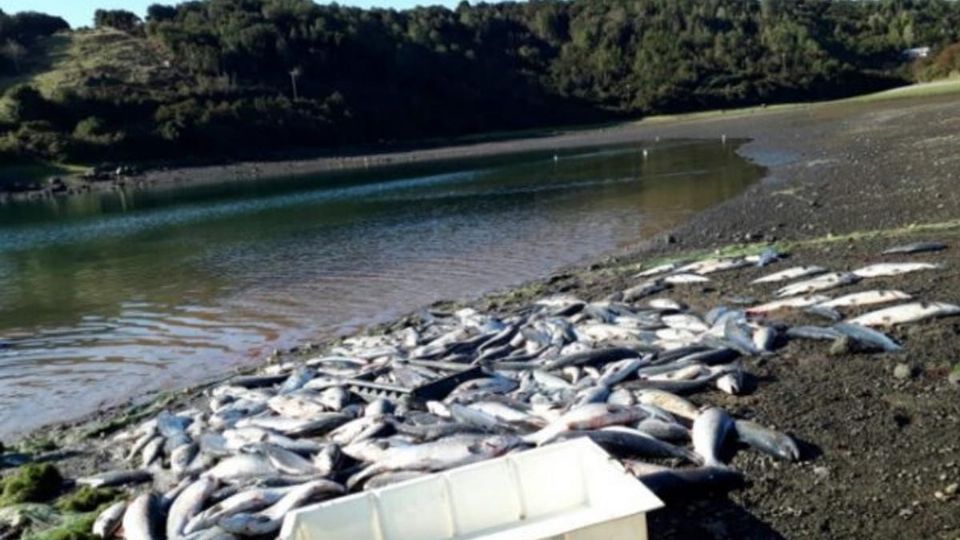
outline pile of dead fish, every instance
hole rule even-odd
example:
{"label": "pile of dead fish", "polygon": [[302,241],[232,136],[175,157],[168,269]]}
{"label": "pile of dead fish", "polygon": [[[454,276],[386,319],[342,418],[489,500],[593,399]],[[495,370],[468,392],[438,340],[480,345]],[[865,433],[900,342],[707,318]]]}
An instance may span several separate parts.
{"label": "pile of dead fish", "polygon": [[[448,313],[426,312],[405,328],[384,335],[351,337],[308,362],[270,365],[258,375],[238,377],[212,389],[201,406],[162,414],[111,439],[106,447],[123,451],[113,461],[126,463],[119,469],[77,480],[91,486],[128,486],[139,494],[104,511],[93,527],[96,535],[134,539],[224,538],[278,535],[285,514],[303,505],[574,437],[588,437],[606,449],[662,497],[735,488],[743,478],[728,465],[732,450],[745,446],[790,462],[802,458],[794,439],[753,421],[733,418],[719,407],[697,407],[683,396],[700,392],[740,393],[744,386],[743,357],[767,356],[789,339],[847,340],[862,350],[896,351],[901,345],[875,328],[960,313],[960,306],[917,301],[899,290],[868,290],[828,298],[824,292],[867,280],[938,268],[935,264],[911,262],[881,263],[850,272],[833,272],[817,266],[794,266],[756,280],[756,287],[779,286],[772,301],[697,313],[661,294],[673,288],[708,282],[711,274],[748,266],[765,266],[781,260],[775,251],[755,256],[663,265],[634,276],[641,283],[600,301],[589,302],[570,296],[547,297],[503,318],[469,309]],[[801,309],[824,319],[825,325],[787,327],[771,322],[771,313]],[[886,303],[897,304],[845,320],[841,311]],[[924,244],[896,248],[895,253],[927,252],[937,246]]]}

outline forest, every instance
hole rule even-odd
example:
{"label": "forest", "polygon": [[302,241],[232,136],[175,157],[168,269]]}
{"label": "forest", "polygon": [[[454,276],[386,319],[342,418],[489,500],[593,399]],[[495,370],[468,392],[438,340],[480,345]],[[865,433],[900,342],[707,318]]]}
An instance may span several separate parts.
{"label": "forest", "polygon": [[[91,164],[102,162],[186,162],[277,157],[397,144],[421,144],[465,135],[606,121],[661,113],[833,98],[873,91],[950,74],[958,62],[960,3],[944,0],[545,0],[394,10],[352,8],[303,0],[193,0],[173,7],[152,5],[143,20],[129,11],[97,11],[94,28],[70,30],[62,19],[34,13],[0,14],[0,161],[35,160]],[[924,45],[944,54],[918,64],[905,59],[903,50]]]}

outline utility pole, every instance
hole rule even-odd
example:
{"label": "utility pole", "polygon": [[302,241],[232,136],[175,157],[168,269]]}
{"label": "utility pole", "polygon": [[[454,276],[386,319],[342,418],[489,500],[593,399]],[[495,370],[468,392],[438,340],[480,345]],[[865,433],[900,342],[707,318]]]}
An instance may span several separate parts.
{"label": "utility pole", "polygon": [[294,67],[289,73],[291,78],[292,84],[293,96],[294,100],[298,100],[297,79],[302,75],[302,71],[300,67]]}

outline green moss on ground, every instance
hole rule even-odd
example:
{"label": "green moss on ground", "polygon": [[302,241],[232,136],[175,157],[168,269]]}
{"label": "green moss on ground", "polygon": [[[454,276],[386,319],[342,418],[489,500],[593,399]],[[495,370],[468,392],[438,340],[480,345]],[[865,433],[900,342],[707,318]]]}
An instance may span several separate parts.
{"label": "green moss on ground", "polygon": [[63,479],[57,468],[50,464],[45,463],[41,464],[29,464],[21,467],[1,481],[2,487],[0,491],[0,506],[6,506],[14,504],[32,502],[45,502],[54,498],[60,493]]}
{"label": "green moss on ground", "polygon": [[91,531],[94,522],[97,516],[97,512],[91,512],[80,514],[72,514],[63,516],[61,523],[57,526],[35,532],[28,532],[22,536],[22,540],[98,540],[99,536],[94,535]]}
{"label": "green moss on ground", "polygon": [[66,512],[91,512],[118,499],[122,495],[118,491],[113,489],[93,488],[89,486],[82,486],[82,487],[70,493],[63,495],[56,503],[57,508]]}

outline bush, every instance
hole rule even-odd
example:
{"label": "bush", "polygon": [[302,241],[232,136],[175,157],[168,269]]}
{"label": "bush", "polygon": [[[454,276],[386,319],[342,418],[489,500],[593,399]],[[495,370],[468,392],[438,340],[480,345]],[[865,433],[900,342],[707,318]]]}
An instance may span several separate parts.
{"label": "bush", "polygon": [[956,43],[946,47],[934,56],[919,60],[914,64],[913,69],[915,79],[919,81],[928,81],[956,76],[960,74],[960,43]]}

